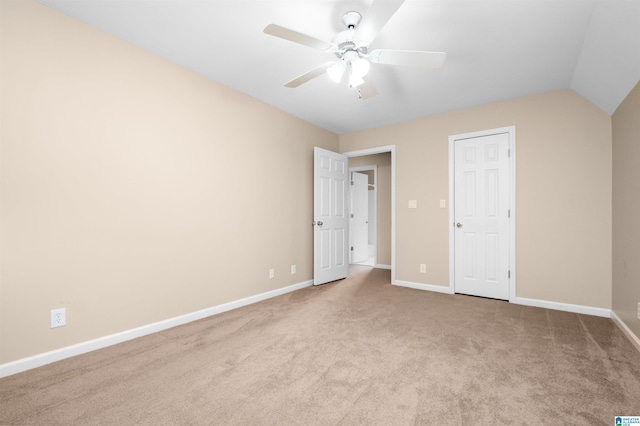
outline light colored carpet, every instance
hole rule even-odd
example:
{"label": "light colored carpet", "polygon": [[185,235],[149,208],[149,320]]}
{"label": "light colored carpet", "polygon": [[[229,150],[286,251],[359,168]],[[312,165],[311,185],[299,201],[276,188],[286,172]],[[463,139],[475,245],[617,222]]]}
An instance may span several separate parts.
{"label": "light colored carpet", "polygon": [[305,289],[196,322],[9,377],[0,380],[0,424],[55,425],[453,425],[547,424],[610,425],[616,415],[640,415],[640,354],[609,319],[515,305],[499,301],[456,295],[445,295],[389,285],[389,271],[356,266],[347,280]]}

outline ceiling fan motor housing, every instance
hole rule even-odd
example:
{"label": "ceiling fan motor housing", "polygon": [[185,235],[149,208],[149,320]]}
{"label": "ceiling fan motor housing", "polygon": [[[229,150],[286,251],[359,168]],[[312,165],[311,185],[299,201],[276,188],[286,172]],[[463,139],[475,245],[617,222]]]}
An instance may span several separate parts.
{"label": "ceiling fan motor housing", "polygon": [[368,48],[365,46],[360,46],[354,42],[353,38],[355,33],[355,29],[350,29],[341,32],[336,35],[332,41],[333,45],[338,46],[335,54],[338,58],[342,58],[345,53],[351,51],[358,53],[360,55],[368,55]]}

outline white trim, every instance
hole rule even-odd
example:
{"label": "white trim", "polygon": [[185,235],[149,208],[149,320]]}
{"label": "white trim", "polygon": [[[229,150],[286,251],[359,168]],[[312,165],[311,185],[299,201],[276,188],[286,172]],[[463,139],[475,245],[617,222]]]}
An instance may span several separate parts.
{"label": "white trim", "polygon": [[[575,313],[615,319],[620,322],[620,326],[632,341],[640,351],[640,340],[617,316],[613,311],[604,308],[600,308],[556,302],[519,297],[517,297],[509,302],[516,304]],[[418,283],[398,280],[394,285],[412,288],[422,290],[450,294],[454,294],[453,290],[449,287],[436,285]]]}
{"label": "white trim", "polygon": [[613,321],[621,330],[626,336],[637,350],[640,351],[640,337],[637,336],[616,313],[612,309],[611,313],[611,317]]}
{"label": "white trim", "polygon": [[[517,297],[509,302],[516,304],[548,309],[577,313],[609,318],[618,318],[611,310],[607,309],[556,302],[527,298]],[[394,285],[412,288],[422,290],[450,294],[454,294],[453,289],[447,286],[432,285],[398,280]],[[627,332],[631,333],[640,345],[640,341],[630,330]],[[620,320],[623,325],[624,323]]]}
{"label": "white trim", "polygon": [[571,304],[520,297],[516,297],[509,301],[515,304],[563,311],[609,318],[611,317],[611,310],[609,309],[592,307],[588,306]]}
{"label": "white trim", "polygon": [[176,317],[143,326],[106,336],[21,359],[0,365],[0,378],[8,376],[78,355],[100,349],[187,323],[245,306],[313,285],[312,279],[300,283],[237,300]]}
{"label": "white trim", "polygon": [[391,265],[380,264],[376,264],[375,267],[375,268],[388,270],[392,270],[392,269]]}
{"label": "white trim", "polygon": [[450,294],[454,294],[451,288],[447,286],[443,286],[428,284],[418,283],[400,280],[398,280],[394,283],[391,283],[394,285],[416,289],[441,293]]}
{"label": "white trim", "polygon": [[454,199],[455,195],[454,179],[455,181],[455,168],[454,166],[455,162],[453,136],[449,136],[448,147],[448,163],[449,175],[448,179],[449,189],[448,219],[449,237],[449,288],[452,294],[455,290],[455,245],[454,247],[455,235],[453,225],[455,221],[455,215],[454,211],[455,205]]}
{"label": "white trim", "polygon": [[455,292],[455,260],[454,246],[455,236],[453,224],[455,220],[454,177],[455,177],[454,158],[454,141],[498,134],[506,133],[510,136],[508,144],[510,152],[509,165],[509,199],[509,207],[511,215],[509,234],[510,253],[509,266],[510,273],[509,286],[509,301],[513,302],[516,297],[516,188],[516,129],[514,125],[505,127],[449,136],[449,220],[448,224],[449,228],[449,286],[452,293]]}
{"label": "white trim", "polygon": [[391,284],[395,283],[396,248],[396,222],[395,218],[396,204],[395,198],[396,178],[396,162],[395,145],[389,145],[372,148],[342,153],[350,157],[356,157],[377,154],[391,152],[391,263],[390,267],[391,271]]}

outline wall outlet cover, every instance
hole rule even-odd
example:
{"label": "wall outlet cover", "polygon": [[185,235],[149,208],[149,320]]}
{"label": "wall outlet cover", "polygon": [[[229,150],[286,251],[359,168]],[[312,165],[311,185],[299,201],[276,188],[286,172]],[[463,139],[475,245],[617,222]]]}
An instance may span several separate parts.
{"label": "wall outlet cover", "polygon": [[61,308],[57,309],[51,310],[50,323],[51,321],[51,328],[55,328],[65,326],[66,324],[66,309],[64,308]]}

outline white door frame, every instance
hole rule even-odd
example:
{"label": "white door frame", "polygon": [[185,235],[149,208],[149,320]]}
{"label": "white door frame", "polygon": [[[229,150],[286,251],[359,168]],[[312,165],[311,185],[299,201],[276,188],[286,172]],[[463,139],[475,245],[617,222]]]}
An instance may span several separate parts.
{"label": "white door frame", "polygon": [[[377,173],[377,165],[373,165],[352,167],[348,168],[350,173],[355,172],[369,171],[373,171],[374,181],[373,195],[374,199],[374,207],[376,211],[374,212],[376,219],[374,225],[373,233],[374,237],[373,239],[374,251],[374,266],[378,265],[377,264],[377,201],[377,186],[378,182]],[[371,225],[371,212],[369,212],[369,225]],[[352,236],[351,229],[350,231],[349,231]]]}
{"label": "white door frame", "polygon": [[356,157],[384,153],[391,153],[391,284],[396,284],[395,276],[396,254],[396,222],[395,218],[396,206],[395,196],[396,178],[396,168],[395,164],[396,160],[395,145],[388,145],[379,147],[347,152],[342,153],[350,157]]}
{"label": "white door frame", "polygon": [[454,213],[455,213],[454,181],[455,175],[454,142],[457,140],[467,139],[506,133],[509,135],[509,162],[510,166],[509,187],[509,206],[511,218],[509,225],[509,241],[510,247],[509,254],[510,270],[509,293],[509,301],[513,303],[516,299],[516,224],[516,207],[515,198],[516,194],[515,190],[516,186],[516,142],[515,126],[505,127],[461,134],[449,136],[449,252],[449,289],[452,294],[455,290],[455,227],[454,223],[455,219]]}

